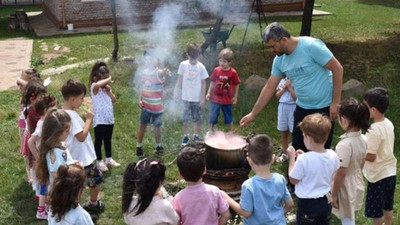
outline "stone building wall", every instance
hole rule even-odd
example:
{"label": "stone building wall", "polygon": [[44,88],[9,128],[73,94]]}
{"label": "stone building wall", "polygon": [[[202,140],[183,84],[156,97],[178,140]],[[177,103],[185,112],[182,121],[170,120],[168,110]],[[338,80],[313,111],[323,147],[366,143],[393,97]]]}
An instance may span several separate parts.
{"label": "stone building wall", "polygon": [[[63,28],[69,23],[73,23],[75,27],[94,26],[110,25],[112,16],[111,13],[110,5],[108,0],[43,0],[43,10],[48,16],[58,27]],[[116,4],[116,10],[119,23],[147,23],[151,22],[153,13],[160,5],[172,3],[182,6],[182,14],[185,15],[183,23],[190,25],[191,20],[201,20],[216,17],[211,11],[220,7],[209,5],[221,2],[218,0],[115,0]],[[230,0],[231,10],[236,12],[240,11],[245,13],[249,12],[253,0]],[[273,4],[273,1],[278,1],[281,6],[283,1],[290,2],[300,2],[305,0],[263,0],[267,6],[264,10],[268,11],[272,9],[270,4]],[[236,15],[230,11],[225,15],[230,16]],[[283,3],[284,9],[289,7]]]}

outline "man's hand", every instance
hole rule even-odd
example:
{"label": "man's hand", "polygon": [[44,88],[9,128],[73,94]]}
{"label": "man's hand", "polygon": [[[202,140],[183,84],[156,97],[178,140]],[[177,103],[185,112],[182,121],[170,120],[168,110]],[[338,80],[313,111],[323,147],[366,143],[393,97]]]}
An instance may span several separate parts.
{"label": "man's hand", "polygon": [[255,118],[252,112],[249,113],[240,120],[240,124],[241,128],[242,126],[246,126],[250,124],[254,119]]}
{"label": "man's hand", "polygon": [[330,111],[329,109],[330,114],[330,118],[332,121],[336,119],[337,117],[337,112],[339,105],[340,104],[336,103],[332,102],[330,106]]}

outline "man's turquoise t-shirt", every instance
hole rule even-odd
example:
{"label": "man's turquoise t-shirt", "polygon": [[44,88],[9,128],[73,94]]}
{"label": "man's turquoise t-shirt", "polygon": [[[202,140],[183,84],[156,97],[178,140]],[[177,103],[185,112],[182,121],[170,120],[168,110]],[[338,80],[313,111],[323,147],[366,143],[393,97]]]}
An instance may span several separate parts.
{"label": "man's turquoise t-shirt", "polygon": [[334,55],[321,40],[309,37],[299,37],[298,44],[292,53],[288,55],[284,54],[280,56],[276,56],[273,61],[271,74],[274,76],[285,75],[290,79],[295,90],[297,98],[297,105],[305,109],[319,109],[330,106],[332,99],[333,86],[332,79],[332,72],[324,67]]}

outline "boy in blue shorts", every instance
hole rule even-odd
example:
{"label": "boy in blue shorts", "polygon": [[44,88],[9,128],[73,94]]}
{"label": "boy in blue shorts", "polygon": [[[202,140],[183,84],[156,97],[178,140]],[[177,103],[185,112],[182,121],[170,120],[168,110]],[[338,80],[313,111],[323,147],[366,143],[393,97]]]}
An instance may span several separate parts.
{"label": "boy in blue shorts", "polygon": [[276,156],[272,154],[272,143],[270,138],[266,135],[258,135],[250,139],[248,146],[248,154],[247,159],[252,169],[255,172],[255,176],[245,181],[242,185],[240,200],[240,204],[238,203],[225,193],[224,196],[233,210],[240,215],[245,217],[244,222],[245,225],[252,224],[263,224],[286,225],[285,214],[291,210],[293,206],[293,201],[286,186],[286,181],[284,177],[277,173],[271,173],[270,168]]}
{"label": "boy in blue shorts", "polygon": [[222,110],[224,116],[225,124],[228,124],[229,128],[229,131],[232,131],[233,125],[232,109],[232,105],[235,105],[237,102],[239,87],[240,80],[237,71],[232,67],[233,59],[233,52],[228,48],[222,50],[219,54],[219,66],[215,68],[210,78],[211,82],[206,96],[206,99],[211,101],[211,107],[209,117],[209,130],[208,134],[214,131],[214,125],[217,124],[220,111]]}
{"label": "boy in blue shorts", "polygon": [[394,196],[396,183],[397,161],[394,155],[394,141],[395,137],[394,132],[394,127],[391,121],[385,117],[385,113],[389,105],[389,98],[387,90],[383,88],[377,87],[368,90],[364,93],[363,98],[364,102],[368,105],[370,113],[370,117],[374,120],[366,134],[367,142],[367,153],[363,170],[364,175],[368,181],[365,209],[365,216],[373,218],[373,224],[375,225],[379,224],[392,225]]}

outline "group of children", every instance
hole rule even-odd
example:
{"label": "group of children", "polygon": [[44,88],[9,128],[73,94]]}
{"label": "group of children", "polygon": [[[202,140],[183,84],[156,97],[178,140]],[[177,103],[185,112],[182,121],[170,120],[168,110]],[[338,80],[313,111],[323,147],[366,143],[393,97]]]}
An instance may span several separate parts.
{"label": "group of children", "polygon": [[[192,140],[196,141],[200,140],[200,130],[202,119],[201,112],[201,108],[204,104],[206,99],[211,101],[211,107],[209,115],[209,128],[208,135],[212,132],[215,124],[217,124],[220,111],[223,113],[225,122],[229,127],[230,132],[233,126],[232,105],[237,103],[240,79],[236,70],[232,68],[233,58],[233,52],[229,49],[223,49],[219,54],[219,66],[215,68],[210,77],[211,82],[208,90],[206,87],[206,80],[209,76],[205,66],[198,60],[201,54],[201,48],[196,44],[189,44],[186,51],[188,59],[181,62],[177,71],[178,77],[174,90],[174,100],[182,100],[183,110],[183,129],[184,133],[182,142],[182,146],[186,145],[190,142],[189,131],[189,123],[193,122],[193,133]],[[151,50],[145,52],[144,58],[145,68],[140,74],[141,84],[141,90],[139,96],[139,107],[141,108],[140,123],[137,136],[136,156],[144,157],[143,146],[143,138],[147,125],[151,122],[154,128],[154,132],[156,144],[156,153],[163,154],[163,148],[161,144],[161,131],[163,107],[162,101],[163,97],[163,86],[165,78],[169,71],[165,69],[159,69],[157,56]]]}
{"label": "group of children", "polygon": [[[98,200],[98,196],[103,178],[102,171],[107,171],[109,167],[119,167],[119,163],[112,159],[111,150],[111,143],[114,121],[113,108],[112,104],[116,99],[109,85],[111,79],[106,63],[99,62],[94,65],[89,78],[89,84],[94,114],[90,110],[84,113],[84,121],[78,112],[86,94],[86,88],[84,84],[75,80],[68,80],[62,87],[61,91],[64,101],[61,109],[57,109],[57,101],[54,96],[49,95],[44,84],[36,70],[25,70],[17,81],[22,93],[21,106],[21,114],[19,124],[21,131],[21,153],[26,159],[28,182],[32,183],[38,197],[37,219],[49,219],[49,224],[68,223],[74,224],[82,220],[93,220],[86,211],[95,213],[104,210],[104,203]],[[74,183],[79,177],[84,179],[90,190],[90,200],[83,205],[84,210],[77,210],[78,202],[83,190],[83,184],[78,187]],[[70,196],[68,192],[58,192],[65,189],[65,185],[74,186],[74,195]],[[103,142],[106,153],[106,166],[102,160],[101,149]],[[89,131],[93,121],[95,136],[94,145]],[[69,175],[77,175],[78,177],[65,180]],[[58,169],[64,165],[68,165],[63,169]],[[75,210],[70,211],[71,207]]]}
{"label": "group of children", "polygon": [[[328,117],[319,113],[308,115],[298,125],[303,133],[303,140],[307,149],[295,149],[290,145],[287,150],[289,161],[289,182],[294,185],[297,202],[296,224],[310,224],[319,225],[330,224],[333,212],[341,221],[342,225],[355,225],[355,211],[362,208],[364,193],[364,175],[368,181],[365,205],[365,216],[373,219],[373,225],[392,224],[394,195],[396,180],[396,159],[393,152],[394,136],[393,125],[384,115],[389,103],[389,98],[386,90],[382,88],[372,88],[363,95],[363,102],[350,98],[342,102],[338,111],[339,124],[345,132],[335,150],[325,149],[324,145],[328,137],[332,124]],[[131,224],[225,224],[230,217],[229,207],[244,218],[244,224],[286,224],[285,214],[291,210],[294,203],[288,190],[285,177],[269,170],[275,160],[271,139],[266,135],[257,135],[250,139],[247,148],[247,161],[256,175],[246,180],[242,185],[239,203],[213,185],[205,184],[202,179],[206,172],[204,153],[188,145],[178,153],[177,162],[180,176],[186,180],[187,187],[176,194],[171,203],[164,199],[161,190],[166,168],[160,161],[146,158],[128,166],[125,172],[123,190],[123,210],[125,222]],[[367,131],[366,136],[362,135],[362,131]],[[369,121],[371,117],[373,121],[371,127]]]}
{"label": "group of children", "polygon": [[[111,76],[106,64],[99,62],[94,65],[90,75],[89,84],[94,114],[90,110],[84,113],[85,121],[78,112],[84,100],[86,89],[84,84],[75,80],[68,80],[61,89],[64,101],[61,109],[57,109],[57,100],[48,94],[36,70],[25,70],[17,82],[22,92],[20,125],[21,131],[21,152],[26,159],[28,181],[33,182],[39,199],[36,218],[49,220],[49,224],[72,223],[92,224],[94,219],[88,212],[98,212],[104,210],[104,203],[97,199],[103,179],[102,172],[113,166],[121,166],[112,158],[111,143],[114,122],[113,103],[117,100],[111,89]],[[372,88],[363,95],[363,103],[351,98],[342,102],[338,111],[338,122],[345,132],[334,151],[324,147],[332,125],[329,118],[320,114],[309,115],[298,125],[303,133],[306,149],[295,149],[288,144],[283,146],[289,157],[289,182],[294,185],[297,198],[297,224],[329,224],[332,211],[346,225],[355,224],[355,212],[362,207],[364,188],[364,175],[368,182],[365,206],[365,215],[374,219],[374,224],[392,224],[397,161],[394,155],[394,125],[384,116],[389,104],[388,92],[382,88]],[[247,147],[247,160],[255,175],[243,183],[239,203],[213,185],[205,184],[202,179],[206,172],[205,155],[194,147],[186,146],[178,153],[177,162],[180,176],[187,182],[187,187],[178,193],[171,202],[164,199],[162,189],[166,168],[160,160],[144,158],[127,166],[123,180],[122,210],[126,224],[225,224],[231,216],[229,207],[244,218],[244,224],[286,224],[285,214],[291,210],[294,203],[288,190],[285,177],[269,170],[275,159],[270,138],[266,135],[257,135],[251,139]],[[187,50],[188,59],[180,64],[178,71],[179,77],[175,87],[174,95],[177,100],[180,94],[184,108],[184,134],[182,145],[189,143],[189,121],[194,123],[193,141],[199,140],[201,117],[201,109],[206,99],[211,101],[209,132],[217,122],[219,111],[223,112],[225,121],[232,131],[232,105],[237,103],[239,78],[236,71],[231,67],[233,56],[230,49],[223,49],[219,55],[219,65],[210,76],[211,84],[206,93],[206,81],[208,74],[205,68],[198,60],[200,48],[192,43]],[[146,53],[145,58],[148,64],[141,78],[142,84],[139,100],[141,111],[136,154],[143,157],[142,141],[147,124],[151,123],[155,126],[156,153],[163,153],[161,138],[163,84],[169,71],[157,68],[158,60],[150,53]],[[289,93],[284,104],[292,104],[295,96],[289,80],[284,79],[277,92],[277,98],[285,92]],[[90,200],[81,207],[79,203],[85,184],[90,188]],[[93,122],[95,139],[93,144],[89,130]],[[101,152],[103,142],[106,152],[106,160],[104,164]],[[291,110],[283,105],[282,110]],[[374,121],[370,127],[370,117]],[[292,123],[287,118],[286,125]],[[366,135],[362,136],[362,131],[367,131]],[[285,126],[281,131],[288,131]]]}

